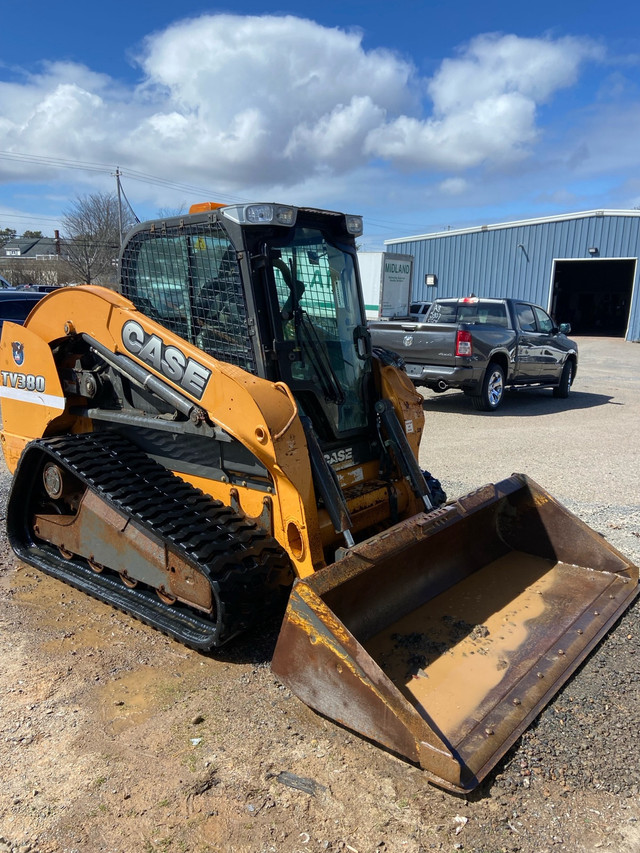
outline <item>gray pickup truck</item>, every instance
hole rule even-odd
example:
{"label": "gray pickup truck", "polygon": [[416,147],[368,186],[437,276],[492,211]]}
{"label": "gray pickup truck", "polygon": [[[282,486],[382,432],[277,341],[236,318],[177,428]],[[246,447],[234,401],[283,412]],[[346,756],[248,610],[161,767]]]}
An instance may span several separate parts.
{"label": "gray pickup truck", "polygon": [[547,313],[537,305],[515,299],[480,298],[473,297],[435,300],[422,323],[409,320],[370,322],[369,327],[373,346],[394,352],[404,360],[407,375],[418,386],[425,386],[437,392],[458,388],[471,397],[475,408],[484,411],[493,411],[499,407],[506,387],[540,386],[553,388],[554,397],[568,397],[577,370],[578,358],[578,345],[567,337],[571,330],[570,324],[556,325]]}

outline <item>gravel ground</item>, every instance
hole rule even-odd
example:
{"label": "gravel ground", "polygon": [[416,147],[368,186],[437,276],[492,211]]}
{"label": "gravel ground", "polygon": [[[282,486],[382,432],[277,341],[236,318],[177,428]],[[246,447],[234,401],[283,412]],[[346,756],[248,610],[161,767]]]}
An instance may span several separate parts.
{"label": "gravel ground", "polygon": [[[281,686],[268,667],[278,626],[242,641],[230,652],[215,658],[195,654],[154,631],[17,562],[0,537],[0,759],[0,853],[164,853],[349,851],[386,853],[463,850],[477,853],[640,852],[640,765],[637,738],[640,716],[639,606],[633,606],[479,788],[467,797],[453,796],[427,784],[421,771],[313,713]],[[462,393],[424,394],[427,423],[421,458],[454,498],[515,471],[526,473],[635,562],[640,564],[640,343],[580,338],[581,365],[571,398],[556,401],[547,390],[511,393],[497,414],[476,413]],[[4,505],[10,480],[4,467],[0,472],[0,502]],[[302,775],[307,789],[290,787]]]}

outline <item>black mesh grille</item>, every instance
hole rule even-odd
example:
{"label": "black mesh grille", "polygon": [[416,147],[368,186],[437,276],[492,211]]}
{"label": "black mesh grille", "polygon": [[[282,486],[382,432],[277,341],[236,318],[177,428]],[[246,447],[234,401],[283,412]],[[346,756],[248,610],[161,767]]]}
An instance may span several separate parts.
{"label": "black mesh grille", "polygon": [[248,333],[247,308],[236,252],[223,228],[218,223],[202,223],[160,231],[142,231],[132,237],[123,255],[121,272],[123,293],[143,313],[218,359],[256,373],[254,353]]}

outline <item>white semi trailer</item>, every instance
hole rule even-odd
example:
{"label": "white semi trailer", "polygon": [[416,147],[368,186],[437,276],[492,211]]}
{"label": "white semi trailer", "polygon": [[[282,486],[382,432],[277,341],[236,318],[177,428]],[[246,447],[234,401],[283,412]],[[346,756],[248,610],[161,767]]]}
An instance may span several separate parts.
{"label": "white semi trailer", "polygon": [[414,258],[410,255],[382,252],[359,252],[358,257],[366,311],[367,320],[388,319],[409,316]]}

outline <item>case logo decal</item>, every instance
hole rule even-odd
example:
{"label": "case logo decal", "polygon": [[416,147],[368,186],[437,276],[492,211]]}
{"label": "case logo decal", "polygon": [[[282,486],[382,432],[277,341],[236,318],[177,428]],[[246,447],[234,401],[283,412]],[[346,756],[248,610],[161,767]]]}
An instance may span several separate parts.
{"label": "case logo decal", "polygon": [[201,400],[212,372],[203,365],[186,355],[176,346],[166,345],[159,336],[147,333],[136,320],[128,320],[122,328],[121,337],[125,349],[172,382],[197,399]]}
{"label": "case logo decal", "polygon": [[328,452],[323,455],[328,464],[337,469],[347,467],[353,464],[353,448],[350,447],[342,449],[330,453]]}

